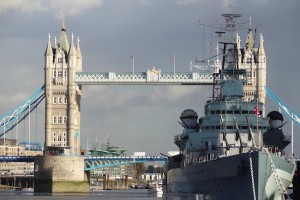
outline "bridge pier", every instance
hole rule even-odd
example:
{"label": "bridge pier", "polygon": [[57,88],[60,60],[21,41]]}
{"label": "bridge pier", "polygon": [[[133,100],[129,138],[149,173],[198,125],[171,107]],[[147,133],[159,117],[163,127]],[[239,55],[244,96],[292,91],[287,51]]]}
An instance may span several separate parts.
{"label": "bridge pier", "polygon": [[34,159],[34,192],[51,193],[65,193],[63,192],[72,193],[82,193],[89,192],[89,184],[86,176],[84,170],[84,156],[39,156]]}

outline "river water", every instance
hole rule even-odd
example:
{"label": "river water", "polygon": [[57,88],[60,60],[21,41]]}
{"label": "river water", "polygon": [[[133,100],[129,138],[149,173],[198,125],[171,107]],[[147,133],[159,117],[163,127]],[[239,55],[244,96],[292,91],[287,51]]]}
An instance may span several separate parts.
{"label": "river water", "polygon": [[43,194],[35,193],[28,191],[29,192],[24,191],[18,192],[19,191],[0,190],[0,199],[3,200],[162,200],[162,198],[160,197],[155,197],[155,195],[151,193],[150,194],[148,190],[141,189],[137,189],[139,190],[118,190],[100,191],[81,194],[69,193],[49,194],[41,193]]}

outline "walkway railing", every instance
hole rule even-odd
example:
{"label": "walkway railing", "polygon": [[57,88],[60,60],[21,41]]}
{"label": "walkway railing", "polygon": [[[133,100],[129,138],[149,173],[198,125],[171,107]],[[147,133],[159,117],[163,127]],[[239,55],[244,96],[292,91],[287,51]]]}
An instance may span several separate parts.
{"label": "walkway railing", "polygon": [[213,77],[212,73],[206,72],[198,73],[200,72],[175,72],[177,73],[169,72],[164,72],[164,73],[159,70],[154,71],[149,70],[146,72],[133,73],[127,72],[119,72],[121,73],[113,72],[76,72],[75,83],[82,85],[116,85],[120,84],[124,85],[128,84],[133,85],[135,84],[140,85],[146,84],[151,85],[155,84],[160,85],[213,85]]}

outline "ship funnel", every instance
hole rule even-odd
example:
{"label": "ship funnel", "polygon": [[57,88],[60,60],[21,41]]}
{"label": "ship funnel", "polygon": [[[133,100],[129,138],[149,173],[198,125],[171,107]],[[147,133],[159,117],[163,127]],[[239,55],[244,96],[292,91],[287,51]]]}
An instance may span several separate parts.
{"label": "ship funnel", "polygon": [[183,122],[181,123],[184,128],[193,129],[198,129],[198,125],[197,121],[198,117],[197,113],[193,110],[191,109],[187,109],[185,110],[181,113],[180,120]]}

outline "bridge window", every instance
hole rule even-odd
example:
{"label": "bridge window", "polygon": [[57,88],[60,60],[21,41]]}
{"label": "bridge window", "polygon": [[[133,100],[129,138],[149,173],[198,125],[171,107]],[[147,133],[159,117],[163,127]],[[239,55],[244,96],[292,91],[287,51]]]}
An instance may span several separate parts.
{"label": "bridge window", "polygon": [[53,124],[56,124],[57,122],[57,117],[55,115],[53,118]]}
{"label": "bridge window", "polygon": [[57,97],[53,97],[53,103],[56,104],[57,102]]}
{"label": "bridge window", "polygon": [[53,70],[53,76],[55,79],[56,75],[56,70]]}
{"label": "bridge window", "polygon": [[64,77],[67,77],[67,70],[64,70]]}
{"label": "bridge window", "polygon": [[62,57],[58,57],[58,63],[63,63],[63,58]]}
{"label": "bridge window", "polygon": [[[63,124],[66,124],[67,117],[64,117],[63,120]],[[65,137],[65,132],[64,135]]]}
{"label": "bridge window", "polygon": [[58,100],[59,104],[62,104],[62,97],[58,97]]}
{"label": "bridge window", "polygon": [[58,124],[62,124],[62,117],[58,117]]}
{"label": "bridge window", "polygon": [[63,77],[63,72],[62,71],[58,71],[58,77]]}
{"label": "bridge window", "polygon": [[64,104],[67,104],[67,97],[64,97]]}

